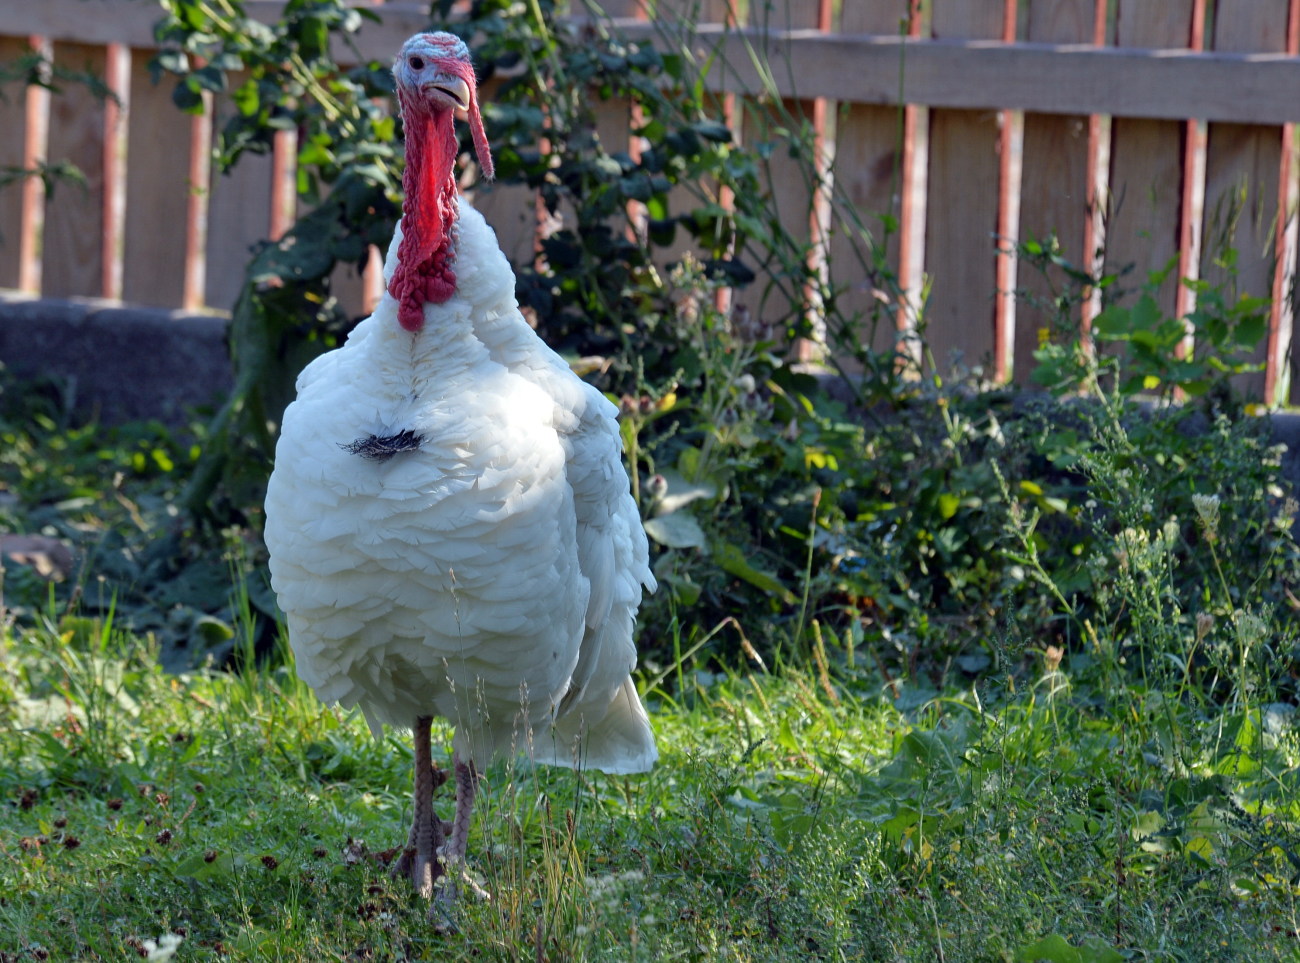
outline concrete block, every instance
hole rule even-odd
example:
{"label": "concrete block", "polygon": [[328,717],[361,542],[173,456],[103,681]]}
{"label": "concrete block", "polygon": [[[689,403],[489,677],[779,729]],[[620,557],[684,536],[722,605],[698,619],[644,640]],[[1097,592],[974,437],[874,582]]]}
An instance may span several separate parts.
{"label": "concrete block", "polygon": [[131,306],[93,299],[44,299],[14,292],[0,292],[0,361],[18,377],[52,376],[67,380],[74,411],[112,423],[134,420],[158,419],[173,426],[185,423],[187,409],[221,402],[231,388],[232,376],[226,344],[228,318],[217,315]]}

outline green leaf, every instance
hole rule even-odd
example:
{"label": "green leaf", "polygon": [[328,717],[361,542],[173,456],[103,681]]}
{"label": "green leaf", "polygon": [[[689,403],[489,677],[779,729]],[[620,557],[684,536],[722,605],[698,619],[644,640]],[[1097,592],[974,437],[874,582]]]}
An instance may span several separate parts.
{"label": "green leaf", "polygon": [[787,604],[794,604],[796,600],[794,594],[783,585],[776,576],[755,567],[747,559],[742,549],[734,544],[718,538],[712,544],[711,549],[716,562],[725,571],[769,593],[777,596]]}
{"label": "green leaf", "polygon": [[1061,935],[1054,933],[1021,950],[1014,957],[1015,963],[1113,963],[1122,963],[1123,957],[1112,949],[1104,947],[1075,948]]}
{"label": "green leaf", "polygon": [[209,64],[194,71],[191,75],[193,82],[203,89],[216,93],[224,92],[227,88],[225,72]]}
{"label": "green leaf", "polygon": [[961,500],[957,495],[950,493],[941,493],[938,497],[938,506],[941,517],[945,520],[951,519],[956,513],[960,506]]}
{"label": "green leaf", "polygon": [[687,578],[670,574],[659,577],[659,581],[668,586],[675,601],[686,606],[692,606],[697,603],[702,593],[701,586]]}
{"label": "green leaf", "polygon": [[300,50],[304,58],[310,62],[321,58],[327,53],[329,29],[324,19],[318,16],[308,16],[303,19],[299,27],[299,42]]}
{"label": "green leaf", "polygon": [[1234,333],[1234,339],[1239,347],[1249,350],[1257,346],[1263,339],[1267,333],[1268,327],[1268,318],[1263,314],[1252,314],[1238,321]]}
{"label": "green leaf", "polygon": [[233,91],[231,99],[242,116],[251,117],[257,113],[260,105],[259,90],[257,82],[250,78]]}
{"label": "green leaf", "polygon": [[699,121],[690,128],[705,139],[719,143],[730,143],[732,139],[732,132],[725,124],[711,121]]}
{"label": "green leaf", "polygon": [[645,520],[644,527],[647,534],[658,543],[671,548],[704,548],[707,543],[706,536],[696,519],[687,512],[675,512],[669,514]]}
{"label": "green leaf", "polygon": [[[717,487],[708,481],[689,481],[677,472],[666,469],[659,473],[667,483],[666,493],[656,506],[655,516],[665,516],[677,511],[693,501],[716,497]],[[694,448],[686,451],[696,451]]]}
{"label": "green leaf", "polygon": [[172,98],[175,105],[184,112],[194,114],[203,113],[203,99],[199,90],[192,88],[186,81],[177,84],[173,91]]}

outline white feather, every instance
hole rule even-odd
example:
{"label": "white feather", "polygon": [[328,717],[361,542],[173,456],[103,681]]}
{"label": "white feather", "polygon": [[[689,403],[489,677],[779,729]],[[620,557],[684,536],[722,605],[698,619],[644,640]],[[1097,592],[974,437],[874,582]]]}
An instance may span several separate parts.
{"label": "white feather", "polygon": [[[424,329],[412,335],[397,324],[396,303],[388,294],[341,348],[314,360],[298,379],[298,399],[286,410],[266,502],[266,542],[271,554],[272,583],[286,614],[300,673],[323,699],[362,710],[375,732],[382,723],[410,727],[418,716],[439,715],[456,725],[456,751],[482,765],[498,754],[521,751],[542,762],[623,772],[645,771],[658,757],[649,723],[629,677],[636,661],[631,629],[644,587],[653,590],[647,545],[621,460],[615,407],[580,379],[527,326],[514,300],[514,278],[489,226],[462,200],[455,255],[458,293],[443,305],[426,304]],[[388,436],[406,429],[420,434],[421,446],[379,462],[351,453],[344,446],[371,435]],[[401,231],[390,247],[384,276],[392,277]]]}

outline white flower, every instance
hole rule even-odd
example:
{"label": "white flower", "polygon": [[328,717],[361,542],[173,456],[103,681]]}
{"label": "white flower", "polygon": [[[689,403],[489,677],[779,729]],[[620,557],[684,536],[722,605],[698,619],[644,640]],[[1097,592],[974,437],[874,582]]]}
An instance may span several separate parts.
{"label": "white flower", "polygon": [[162,934],[157,942],[151,939],[143,941],[143,947],[146,952],[146,960],[151,961],[168,961],[172,959],[183,940],[182,936],[172,933]]}
{"label": "white flower", "polygon": [[1193,503],[1195,510],[1207,534],[1212,536],[1217,533],[1217,529],[1219,517],[1220,498],[1216,495],[1193,494]]}

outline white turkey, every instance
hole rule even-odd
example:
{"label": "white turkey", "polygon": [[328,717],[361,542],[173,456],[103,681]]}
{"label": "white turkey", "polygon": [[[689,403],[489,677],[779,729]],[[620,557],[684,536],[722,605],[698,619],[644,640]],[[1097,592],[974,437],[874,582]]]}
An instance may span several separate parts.
{"label": "white turkey", "polygon": [[[387,290],[372,316],[360,323],[343,346],[311,362],[298,379],[296,400],[285,413],[266,499],[266,536],[273,586],[285,615],[299,672],[324,701],[361,709],[377,737],[383,724],[413,729],[415,760],[413,826],[395,872],[407,874],[423,896],[454,897],[462,873],[479,770],[495,757],[519,753],[539,762],[623,773],[646,772],[658,758],[652,731],[630,676],[634,666],[633,622],[644,589],[654,590],[647,544],[623,465],[614,405],[577,377],[530,329],[517,309],[514,275],[484,219],[457,194],[455,117],[467,116],[482,172],[490,178],[492,163],[477,104],[475,73],[465,43],[448,33],[423,33],[406,41],[392,68],[407,140],[403,216],[384,266]],[[430,725],[434,716],[454,724],[455,815],[448,827],[435,815]]]}

